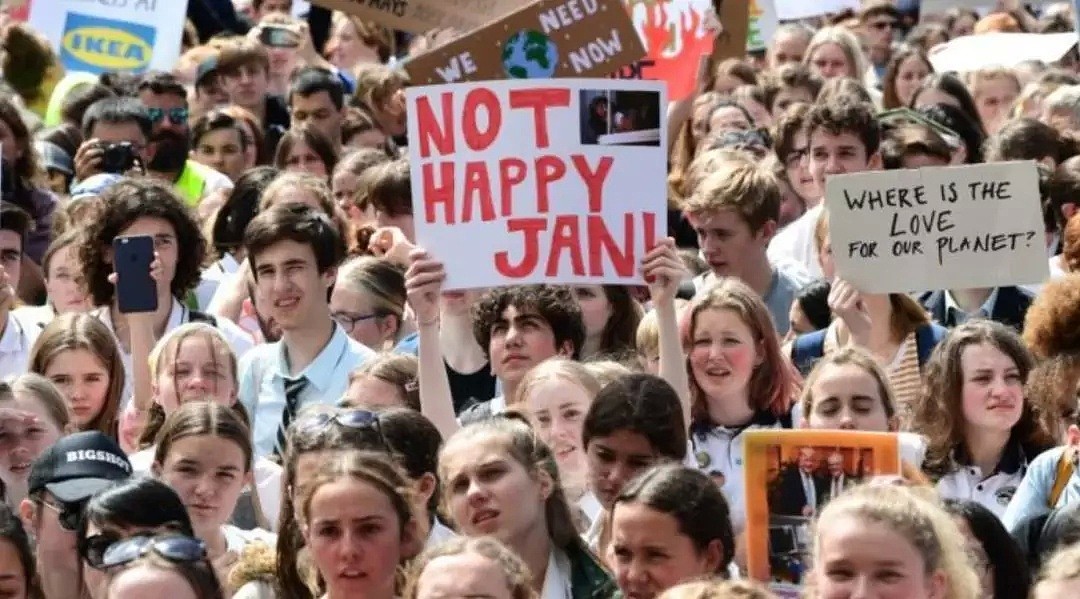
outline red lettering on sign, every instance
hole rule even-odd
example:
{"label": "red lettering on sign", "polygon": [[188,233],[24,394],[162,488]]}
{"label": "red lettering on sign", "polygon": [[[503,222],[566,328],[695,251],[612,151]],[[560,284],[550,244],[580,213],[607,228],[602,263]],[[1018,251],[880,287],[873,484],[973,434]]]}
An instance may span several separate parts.
{"label": "red lettering on sign", "polygon": [[[469,148],[474,151],[483,151],[492,145],[501,130],[502,114],[498,96],[488,88],[478,88],[470,91],[465,98],[462,128],[464,139]],[[482,107],[487,114],[487,127],[485,131],[480,130],[477,121],[478,112]]]}
{"label": "red lettering on sign", "polygon": [[416,104],[417,131],[419,139],[420,154],[424,158],[428,158],[432,153],[432,144],[440,155],[446,155],[454,152],[453,105],[453,95],[449,92],[440,93],[442,119],[435,114],[429,97],[418,97]]}
{"label": "red lettering on sign", "polygon": [[463,197],[463,207],[462,222],[469,222],[473,221],[473,209],[474,203],[479,204],[480,217],[482,221],[490,221],[496,218],[495,209],[491,192],[491,187],[487,165],[481,161],[465,163],[465,185]]}
{"label": "red lettering on sign", "polygon": [[585,272],[581,250],[580,231],[578,225],[579,216],[575,215],[558,215],[555,220],[551,249],[545,272],[546,276],[553,277],[559,274],[559,263],[564,252],[569,252],[572,273],[577,276],[583,276]]}
{"label": "red lettering on sign", "polygon": [[509,260],[509,252],[501,251],[495,254],[495,263],[496,269],[501,275],[515,279],[524,278],[534,271],[539,260],[539,233],[545,230],[547,225],[546,219],[534,217],[532,218],[512,218],[507,221],[507,231],[511,233],[518,232],[524,233],[524,243],[525,253],[521,261],[516,265],[512,265]]}
{"label": "red lettering on sign", "polygon": [[567,169],[561,158],[553,155],[547,155],[536,158],[537,210],[542,213],[550,211],[550,196],[549,189],[551,184],[556,182],[564,177]]}
{"label": "red lettering on sign", "polygon": [[565,88],[541,88],[543,89],[520,90],[513,90],[509,92],[510,107],[515,108],[529,108],[533,109],[534,130],[537,147],[541,149],[547,148],[550,144],[547,120],[547,112],[548,108],[568,107],[570,103],[570,90]]}
{"label": "red lettering on sign", "polygon": [[524,182],[527,172],[527,165],[523,160],[516,158],[506,158],[499,161],[500,183],[501,215],[505,217],[511,216],[513,209],[513,188],[518,185]]}
{"label": "red lettering on sign", "polygon": [[[455,165],[451,162],[443,162],[438,164],[438,175],[439,181],[436,181],[435,164],[426,163],[421,166],[424,211],[424,218],[426,223],[443,222],[450,224],[455,224]],[[436,210],[441,207],[443,215],[441,219],[437,216]]]}
{"label": "red lettering on sign", "polygon": [[602,195],[604,183],[613,163],[613,158],[609,156],[603,157],[593,171],[590,167],[584,155],[574,155],[570,158],[575,168],[581,176],[587,188],[589,208],[589,212],[599,212],[602,208]]}

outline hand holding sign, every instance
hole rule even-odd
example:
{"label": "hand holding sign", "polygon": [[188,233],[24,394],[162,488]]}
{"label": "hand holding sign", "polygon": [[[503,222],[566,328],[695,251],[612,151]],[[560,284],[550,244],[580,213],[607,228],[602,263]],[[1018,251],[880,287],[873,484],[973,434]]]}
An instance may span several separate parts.
{"label": "hand holding sign", "polygon": [[870,332],[872,328],[872,321],[867,308],[858,289],[850,283],[845,280],[838,278],[832,282],[827,302],[832,312],[844,322],[854,343],[863,347],[868,347]]}
{"label": "hand holding sign", "polygon": [[405,283],[408,301],[416,317],[417,325],[428,325],[436,323],[439,317],[439,302],[446,273],[442,263],[431,258],[423,248],[416,248],[410,253],[409,258],[411,263],[405,275]]}
{"label": "hand holding sign", "polygon": [[642,273],[649,289],[651,301],[656,305],[664,303],[674,302],[679,287],[687,272],[685,266],[676,253],[674,240],[669,237],[659,241],[657,245],[646,254],[642,261]]}

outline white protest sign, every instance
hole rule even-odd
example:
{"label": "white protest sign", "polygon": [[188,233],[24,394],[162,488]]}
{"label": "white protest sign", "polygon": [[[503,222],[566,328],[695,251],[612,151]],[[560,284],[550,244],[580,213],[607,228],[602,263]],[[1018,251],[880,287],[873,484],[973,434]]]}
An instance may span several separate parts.
{"label": "white protest sign", "polygon": [[1049,276],[1036,166],[1031,160],[963,166],[870,172],[828,177],[825,190],[831,247],[838,274],[864,292],[881,293],[992,287],[1042,282]]}
{"label": "white protest sign", "polygon": [[767,44],[772,38],[779,24],[775,8],[774,0],[750,0],[749,23],[747,45],[747,51],[757,51],[766,49]]}
{"label": "white protest sign", "polygon": [[510,80],[414,87],[406,90],[413,207],[417,242],[445,264],[448,290],[532,283],[587,284],[643,284],[639,271],[641,257],[666,233],[666,96],[663,82],[598,79],[556,79],[535,81]]}
{"label": "white protest sign", "polygon": [[139,73],[149,70],[171,70],[179,58],[181,37],[186,18],[187,0],[126,0],[106,2],[83,0],[38,0],[32,4],[29,23],[52,42],[66,70],[95,73],[112,72],[130,72]]}
{"label": "white protest sign", "polygon": [[992,33],[964,36],[936,46],[930,50],[928,57],[936,72],[967,72],[989,67],[1012,67],[1029,60],[1038,60],[1049,64],[1057,61],[1077,43],[1077,34],[1073,32],[1048,34],[1010,33]]}
{"label": "white protest sign", "polygon": [[849,9],[856,10],[860,7],[860,0],[775,0],[776,16],[781,20],[796,20],[828,14],[839,13]]}

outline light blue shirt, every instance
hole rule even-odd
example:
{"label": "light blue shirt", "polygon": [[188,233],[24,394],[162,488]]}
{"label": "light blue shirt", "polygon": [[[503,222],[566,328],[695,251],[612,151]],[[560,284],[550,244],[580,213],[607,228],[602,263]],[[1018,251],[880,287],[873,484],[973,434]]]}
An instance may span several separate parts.
{"label": "light blue shirt", "polygon": [[[1024,522],[1031,518],[1047,514],[1052,510],[1048,504],[1057,473],[1057,466],[1065,447],[1058,447],[1043,452],[1032,461],[1010,502],[1001,518],[1004,526],[1011,533],[1019,529]],[[1071,503],[1080,501],[1080,477],[1074,470],[1054,507],[1059,508]]]}
{"label": "light blue shirt", "polygon": [[328,343],[311,363],[295,377],[291,377],[283,342],[259,345],[241,359],[239,398],[251,416],[254,447],[257,456],[267,456],[273,453],[282,414],[285,408],[285,379],[305,377],[308,383],[299,396],[297,414],[308,406],[318,404],[334,406],[346,392],[350,372],[375,355],[372,350],[349,337],[339,325],[335,323],[332,335]]}

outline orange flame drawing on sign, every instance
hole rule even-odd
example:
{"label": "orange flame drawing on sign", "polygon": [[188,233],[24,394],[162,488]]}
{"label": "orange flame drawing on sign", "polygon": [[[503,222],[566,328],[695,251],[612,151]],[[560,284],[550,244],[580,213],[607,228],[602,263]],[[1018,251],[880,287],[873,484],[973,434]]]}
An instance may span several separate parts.
{"label": "orange flame drawing on sign", "polygon": [[[704,28],[704,15],[686,0],[681,2],[661,1],[644,3],[644,20],[638,20],[640,34],[653,64],[650,69],[652,77],[667,80],[669,100],[677,100],[686,96],[694,89],[699,57],[712,51],[712,36]],[[631,7],[638,2],[630,2]]]}

